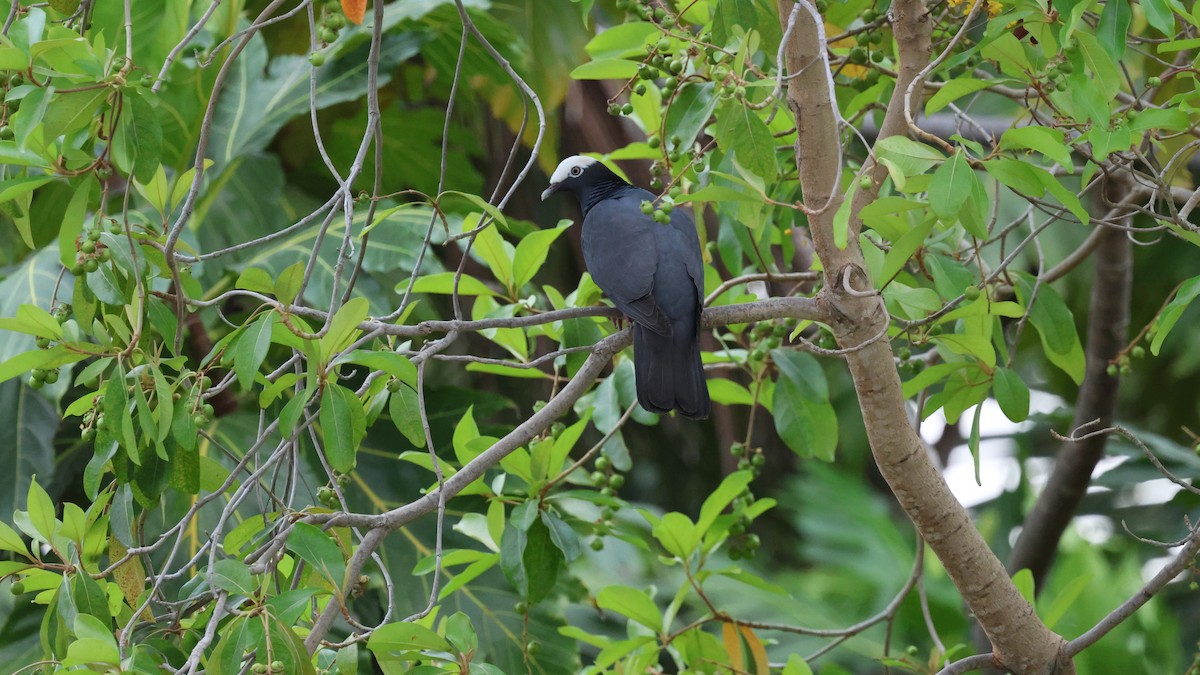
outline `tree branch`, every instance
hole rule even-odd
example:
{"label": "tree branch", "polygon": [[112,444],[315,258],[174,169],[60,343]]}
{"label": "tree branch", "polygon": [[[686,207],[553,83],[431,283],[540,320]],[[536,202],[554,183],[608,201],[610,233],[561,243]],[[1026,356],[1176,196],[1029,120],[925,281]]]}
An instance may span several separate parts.
{"label": "tree branch", "polygon": [[[1064,640],[1046,628],[1019,592],[927,455],[909,420],[890,344],[881,340],[846,356],[858,397],[872,451],[879,469],[902,506],[944,566],[991,641],[999,662],[1017,673],[1073,673],[1073,666],[1063,650]],[[836,317],[832,327],[841,347],[857,346],[878,332],[889,320],[875,297],[864,297],[847,286],[873,288],[858,242],[859,212],[852,210],[845,248],[839,248],[834,238],[833,216],[841,199],[835,191],[842,171],[838,149],[838,116],[826,86],[830,73],[818,65],[825,48],[811,12],[801,12],[787,50],[788,72],[798,74],[788,88],[788,103],[797,121],[796,159],[804,197],[808,204],[829,202],[829,207],[810,216],[810,231],[827,280],[819,299],[826,301]],[[904,73],[928,63],[931,26],[925,6],[920,0],[898,0],[891,7],[895,36]],[[780,21],[787,21],[794,3],[784,0],[779,4]],[[903,114],[907,108],[894,97],[888,114]],[[897,91],[905,91],[911,82],[897,82]],[[883,125],[889,130],[896,128],[894,122]]]}
{"label": "tree branch", "polygon": [[[1132,275],[1132,246],[1125,232],[1111,228],[1099,228],[1089,312],[1085,376],[1077,396],[1072,429],[1094,420],[1102,427],[1108,427],[1113,418],[1119,386],[1118,378],[1108,375],[1107,368],[1124,347],[1129,322]],[[1032,572],[1036,589],[1040,589],[1054,559],[1061,536],[1073,518],[1090,482],[1093,470],[1104,453],[1107,434],[1096,434],[1080,440],[1063,443],[1056,454],[1057,460],[1048,482],[1024,520],[1024,526],[1009,559],[1008,569],[1013,572],[1027,568]]]}

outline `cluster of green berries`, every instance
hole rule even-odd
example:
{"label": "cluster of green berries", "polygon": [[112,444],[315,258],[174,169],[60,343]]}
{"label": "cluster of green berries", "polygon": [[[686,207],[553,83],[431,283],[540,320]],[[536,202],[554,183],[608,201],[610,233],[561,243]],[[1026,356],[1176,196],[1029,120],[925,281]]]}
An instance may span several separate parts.
{"label": "cluster of green berries", "polygon": [[1070,75],[1074,70],[1074,66],[1070,60],[1062,57],[1060,60],[1053,61],[1046,67],[1045,74],[1045,80],[1049,88],[1058,91],[1065,91],[1068,87],[1066,76]]}
{"label": "cluster of green berries", "polygon": [[204,375],[197,378],[198,387],[191,390],[188,401],[188,408],[192,413],[192,420],[196,427],[206,427],[215,417],[215,410],[211,403],[203,402],[202,394],[213,385],[210,376]]}
{"label": "cluster of green berries", "polygon": [[[323,5],[321,15],[318,23],[317,34],[323,47],[335,42],[338,38],[340,30],[346,26],[347,20],[341,8],[340,0],[330,0]],[[327,53],[319,51],[315,51],[309,54],[309,62],[315,67],[323,66],[327,59]]]}
{"label": "cluster of green berries", "polygon": [[[608,457],[602,455],[595,460],[594,469],[589,478],[592,485],[599,489],[600,493],[607,497],[613,497],[625,483],[625,476],[614,469]],[[598,520],[594,523],[593,530],[595,535],[590,544],[591,548],[596,551],[604,549],[604,541],[603,537],[611,532],[616,524],[615,520],[616,508],[611,505],[605,505],[601,510]]]}
{"label": "cluster of green berries", "polygon": [[[335,491],[331,486],[326,485],[318,488],[316,496],[319,502],[330,509],[337,509],[341,506]],[[339,487],[344,489],[348,486],[351,480],[349,474],[337,474],[335,479]]]}
{"label": "cluster of green berries", "polygon": [[674,208],[673,202],[663,201],[652,202],[648,200],[643,200],[640,205],[641,210],[643,214],[652,216],[655,221],[661,224],[669,224],[670,220],[670,215]]}
{"label": "cluster of green berries", "polygon": [[[53,384],[58,381],[60,373],[58,368],[45,369],[41,368],[33,368],[26,383],[31,389],[40,389],[46,384]],[[63,303],[58,305],[52,310],[52,314],[61,326],[72,317],[72,308],[70,304]],[[52,343],[50,338],[40,336],[35,339],[35,344],[38,349],[48,349]]]}
{"label": "cluster of green berries", "polygon": [[103,409],[104,396],[99,394],[93,398],[92,407],[86,411],[84,413],[80,427],[81,433],[81,440],[88,443],[94,439],[98,428],[104,425],[105,421],[105,416],[103,412],[97,412]]}
{"label": "cluster of green berries", "polygon": [[1141,345],[1135,345],[1125,353],[1120,354],[1115,361],[1109,363],[1106,369],[1107,376],[1114,377],[1119,375],[1125,377],[1132,374],[1132,359],[1141,359],[1145,357],[1145,348]]}
{"label": "cluster of green berries", "polygon": [[728,554],[732,560],[752,558],[761,546],[761,538],[756,534],[748,532],[752,519],[745,512],[746,508],[753,504],[755,498],[748,485],[732,502],[732,510],[736,517],[735,522],[729,526]]}
{"label": "cluster of green berries", "polygon": [[754,475],[758,475],[761,471],[762,467],[765,463],[765,457],[761,447],[748,448],[744,443],[736,442],[731,445],[730,450],[731,455],[738,458],[737,470],[750,470]]}
{"label": "cluster of green berries", "polygon": [[749,354],[747,358],[751,365],[757,368],[766,362],[770,351],[779,347],[784,339],[795,327],[798,322],[793,317],[782,320],[756,323],[747,334]]}
{"label": "cluster of green berries", "polygon": [[925,361],[920,358],[913,358],[912,349],[908,346],[902,346],[897,350],[896,355],[900,362],[900,372],[907,374],[915,374],[924,369]]}
{"label": "cluster of green berries", "polygon": [[283,661],[276,660],[269,663],[256,663],[251,666],[250,672],[260,675],[282,675],[288,671]]}
{"label": "cluster of green berries", "polygon": [[636,15],[640,19],[648,21],[654,21],[664,28],[669,29],[677,25],[677,18],[660,5],[656,5],[652,0],[616,0],[614,5],[617,10]]}
{"label": "cluster of green berries", "polygon": [[76,242],[77,251],[75,264],[71,268],[71,273],[75,276],[81,276],[86,273],[96,272],[99,268],[100,264],[108,262],[111,258],[111,251],[107,246],[100,242],[102,232],[98,227],[94,227],[77,237]]}
{"label": "cluster of green berries", "polygon": [[[8,98],[6,94],[4,101],[4,107],[0,114],[0,120],[4,120],[0,127],[0,140],[12,140],[15,136],[15,131],[8,122],[9,116],[19,110],[21,99],[17,98]],[[24,83],[23,76],[19,73],[14,73],[5,80],[6,89],[10,90]]]}

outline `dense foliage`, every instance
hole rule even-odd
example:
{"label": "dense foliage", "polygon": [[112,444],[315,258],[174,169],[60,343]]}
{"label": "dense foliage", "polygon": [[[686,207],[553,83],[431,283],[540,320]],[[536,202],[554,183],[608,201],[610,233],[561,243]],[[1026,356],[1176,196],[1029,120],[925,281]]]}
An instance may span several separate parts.
{"label": "dense foliage", "polygon": [[[882,347],[888,376],[900,375],[907,412],[942,463],[966,457],[975,482],[1008,472],[973,511],[977,527],[1045,628],[1067,637],[1079,672],[1175,672],[1200,669],[1200,602],[1184,575],[1195,575],[1197,498],[1195,314],[1187,310],[1200,291],[1195,204],[1200,13],[1176,0],[921,2],[926,44],[897,38],[906,11],[875,0],[573,0],[399,0],[371,5],[360,0],[14,1],[0,39],[0,266],[0,661],[18,671],[355,673],[782,672],[936,672],[987,647],[955,586],[955,562],[931,555],[875,469],[874,409],[844,363]],[[587,150],[665,197],[653,210],[692,209],[706,245],[705,359],[716,414],[703,424],[650,414],[636,406],[629,336],[581,265],[571,206],[536,200],[559,156]],[[802,145],[803,75],[827,82],[835,109],[836,157]],[[838,313],[830,292],[849,293],[885,315],[880,332]],[[838,193],[823,206],[811,196],[803,162],[818,162]],[[1084,635],[1143,587],[1155,599]],[[826,269],[830,246],[862,256],[858,268]],[[786,52],[814,45],[806,69],[788,73]],[[806,43],[805,21],[824,31]]]}

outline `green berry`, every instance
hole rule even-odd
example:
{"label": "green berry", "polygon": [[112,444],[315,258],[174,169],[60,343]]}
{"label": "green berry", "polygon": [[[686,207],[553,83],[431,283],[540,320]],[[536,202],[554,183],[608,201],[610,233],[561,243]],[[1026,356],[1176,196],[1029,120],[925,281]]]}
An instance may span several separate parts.
{"label": "green berry", "polygon": [[630,115],[635,111],[631,103],[625,103],[621,108],[621,113],[624,115]]}
{"label": "green berry", "polygon": [[1127,377],[1132,374],[1132,370],[1131,366],[1127,365],[1123,365],[1119,367],[1119,372],[1122,377]]}
{"label": "green berry", "polygon": [[615,490],[620,489],[624,485],[625,481],[625,477],[621,474],[614,474],[608,478],[608,485]]}
{"label": "green berry", "polygon": [[283,673],[285,667],[283,662],[279,660],[271,661],[270,667],[273,672]]}
{"label": "green berry", "polygon": [[319,67],[325,64],[327,59],[327,56],[325,52],[315,51],[310,53],[308,59],[310,63],[313,67]]}
{"label": "green berry", "polygon": [[550,431],[552,436],[556,438],[562,434],[566,429],[566,425],[561,422],[555,422],[551,427]]}
{"label": "green berry", "polygon": [[745,452],[745,447],[742,443],[738,442],[739,443],[733,443],[730,448],[730,452],[732,456],[738,457],[742,456]]}
{"label": "green berry", "polygon": [[49,384],[53,384],[57,382],[59,378],[59,372],[57,369],[53,369],[46,372],[44,379],[45,383]]}
{"label": "green berry", "polygon": [[341,13],[334,13],[326,17],[325,21],[325,25],[335,30],[340,29],[346,25],[346,17]]}
{"label": "green berry", "polygon": [[646,140],[650,148],[654,149],[658,149],[661,145],[661,139],[656,136],[652,136]]}
{"label": "green berry", "polygon": [[761,545],[761,541],[759,536],[755,534],[749,534],[746,538],[746,545],[748,549],[753,550],[758,549]]}
{"label": "green berry", "polygon": [[613,488],[605,486],[599,491],[603,496],[610,497],[614,496],[615,492]]}
{"label": "green berry", "polygon": [[647,200],[643,200],[640,205],[641,210],[643,214],[650,215],[655,210],[654,206],[651,202]]}
{"label": "green berry", "polygon": [[602,486],[607,484],[607,475],[601,471],[593,471],[590,475],[590,480],[593,485],[598,486]]}
{"label": "green berry", "polygon": [[197,414],[193,415],[192,419],[193,423],[196,427],[205,427],[208,423],[208,419],[202,414]]}
{"label": "green berry", "polygon": [[90,229],[87,234],[87,239],[92,242],[98,242],[100,239],[102,234],[99,229]]}
{"label": "green berry", "polygon": [[15,137],[15,133],[13,129],[10,125],[4,125],[0,127],[0,140],[11,140]]}
{"label": "green berry", "polygon": [[50,346],[51,342],[50,338],[42,337],[38,337],[35,341],[35,345],[40,349],[46,349]]}
{"label": "green berry", "polygon": [[516,614],[521,615],[525,615],[528,611],[528,606],[526,602],[522,601],[517,601],[514,605],[513,609]]}
{"label": "green berry", "polygon": [[595,551],[602,551],[605,545],[603,539],[599,537],[595,537],[597,538],[593,538],[590,544],[591,549]]}
{"label": "green berry", "polygon": [[666,93],[673,92],[678,86],[679,82],[677,78],[672,75],[664,80],[663,88]]}
{"label": "green berry", "polygon": [[41,389],[44,385],[44,381],[40,379],[36,379],[31,376],[27,384],[31,388],[36,390]]}
{"label": "green berry", "polygon": [[634,93],[637,95],[643,95],[647,93],[647,88],[645,84],[639,82],[634,88]]}
{"label": "green berry", "polygon": [[99,262],[95,258],[91,259],[87,259],[83,264],[84,270],[89,273],[96,272],[99,267]]}
{"label": "green berry", "polygon": [[661,211],[668,214],[671,213],[674,207],[674,204],[670,202],[662,202],[659,207]]}
{"label": "green berry", "polygon": [[83,241],[80,245],[80,250],[84,253],[89,254],[95,252],[96,248],[96,242],[89,239]]}
{"label": "green berry", "polygon": [[1162,82],[1160,77],[1156,76],[1152,76],[1147,78],[1146,82],[1147,86],[1152,88],[1160,86]]}
{"label": "green berry", "polygon": [[335,42],[338,37],[338,32],[327,27],[321,29],[319,32],[322,42],[329,44]]}
{"label": "green berry", "polygon": [[859,180],[859,189],[864,190],[869,190],[873,187],[873,182],[871,177],[867,175],[863,175]]}
{"label": "green berry", "polygon": [[1137,359],[1141,359],[1145,357],[1146,353],[1144,347],[1137,345],[1131,350],[1131,354],[1133,358]]}
{"label": "green berry", "polygon": [[666,52],[670,51],[671,47],[671,41],[666,37],[660,39],[657,43],[657,47],[658,51],[662,52]]}
{"label": "green berry", "polygon": [[964,298],[969,301],[976,301],[981,295],[981,289],[972,285],[965,288],[963,292]]}
{"label": "green berry", "polygon": [[391,378],[387,381],[386,386],[387,390],[392,393],[395,393],[399,391],[401,386],[401,382],[395,378]]}
{"label": "green berry", "polygon": [[898,350],[897,354],[901,361],[908,361],[911,357],[912,353],[910,348],[906,346],[907,347],[902,347]]}
{"label": "green berry", "polygon": [[25,593],[25,586],[21,580],[16,580],[10,585],[10,590],[13,595],[21,595]]}
{"label": "green berry", "polygon": [[1110,377],[1117,377],[1119,373],[1119,367],[1115,364],[1109,364],[1106,369],[1106,374]]}
{"label": "green berry", "polygon": [[757,467],[761,467],[765,462],[765,456],[760,453],[754,455],[751,459],[752,466]]}
{"label": "green berry", "polygon": [[604,456],[599,456],[595,461],[595,466],[596,470],[601,471],[607,471],[611,464],[610,459]]}

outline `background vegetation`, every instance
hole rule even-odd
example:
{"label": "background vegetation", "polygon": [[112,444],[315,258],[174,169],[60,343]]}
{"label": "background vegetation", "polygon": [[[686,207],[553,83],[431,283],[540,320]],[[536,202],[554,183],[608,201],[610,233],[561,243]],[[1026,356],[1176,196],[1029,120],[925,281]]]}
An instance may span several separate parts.
{"label": "background vegetation", "polygon": [[[1047,672],[1057,659],[1084,673],[1198,671],[1200,606],[1195,591],[1198,355],[1193,300],[1200,293],[1195,166],[1200,14],[1176,0],[926,2],[719,0],[401,0],[13,1],[0,40],[0,238],[0,661],[16,672],[535,672],[959,672],[996,663],[1016,672]],[[574,204],[537,200],[560,157],[593,152],[695,215],[707,251],[706,355],[715,415],[703,423],[646,414],[635,405],[629,343],[582,266]],[[972,503],[972,527],[925,460],[927,453]]]}

